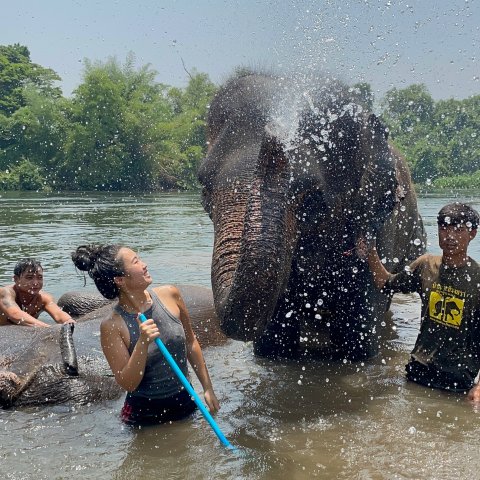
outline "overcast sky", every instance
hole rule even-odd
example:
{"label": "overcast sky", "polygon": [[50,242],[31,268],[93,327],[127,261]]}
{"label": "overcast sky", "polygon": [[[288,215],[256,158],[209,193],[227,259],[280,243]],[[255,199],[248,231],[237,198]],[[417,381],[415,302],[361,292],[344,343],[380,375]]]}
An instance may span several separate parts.
{"label": "overcast sky", "polygon": [[463,98],[480,93],[480,0],[295,0],[185,0],[173,1],[151,0],[78,0],[21,0],[4,2],[1,9],[0,44],[21,43],[30,49],[32,61],[54,69],[62,78],[63,93],[68,96],[82,80],[84,58],[103,61],[112,55],[123,63],[129,51],[135,54],[138,66],[149,63],[158,73],[158,82],[181,87],[186,85],[188,77],[182,65],[182,58],[188,70],[195,69],[208,74],[215,83],[221,83],[239,64],[300,74],[323,71],[339,77],[348,83],[363,81],[370,82],[378,99],[391,87],[403,88],[413,83],[425,83],[434,98]]}

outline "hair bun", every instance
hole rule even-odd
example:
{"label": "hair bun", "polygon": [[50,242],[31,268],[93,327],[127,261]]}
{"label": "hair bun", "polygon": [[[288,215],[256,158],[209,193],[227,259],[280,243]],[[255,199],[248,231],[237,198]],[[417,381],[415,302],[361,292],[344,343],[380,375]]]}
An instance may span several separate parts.
{"label": "hair bun", "polygon": [[85,271],[89,271],[93,268],[99,253],[99,247],[96,245],[82,245],[77,248],[71,255],[72,260],[75,266],[80,270]]}

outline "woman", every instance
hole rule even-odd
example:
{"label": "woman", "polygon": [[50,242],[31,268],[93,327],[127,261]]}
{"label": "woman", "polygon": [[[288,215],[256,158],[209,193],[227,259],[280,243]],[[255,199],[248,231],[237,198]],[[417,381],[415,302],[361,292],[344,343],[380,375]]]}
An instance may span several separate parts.
{"label": "woman", "polygon": [[[184,374],[188,376],[187,358],[203,387],[206,403],[212,413],[219,409],[219,404],[214,392],[201,349],[192,329],[188,312],[178,289],[171,285],[148,288],[152,282],[147,266],[132,249],[119,245],[82,245],[72,253],[72,259],[77,268],[88,272],[102,295],[109,299],[119,298],[111,317],[103,321],[100,328],[102,349],[118,384],[128,392],[122,412],[122,419],[129,424],[161,423],[184,418],[193,412],[196,406],[153,341],[156,337],[160,337]],[[138,318],[138,313],[144,313],[148,320],[142,324]]]}

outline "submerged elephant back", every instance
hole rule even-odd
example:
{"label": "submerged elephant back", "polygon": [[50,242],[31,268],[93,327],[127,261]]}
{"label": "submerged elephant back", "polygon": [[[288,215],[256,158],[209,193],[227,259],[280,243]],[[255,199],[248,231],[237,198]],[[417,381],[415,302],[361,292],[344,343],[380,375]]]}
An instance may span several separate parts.
{"label": "submerged elephant back", "polygon": [[67,313],[76,318],[87,314],[96,310],[105,305],[113,304],[114,301],[107,299],[97,292],[90,292],[70,291],[62,295],[57,304]]}

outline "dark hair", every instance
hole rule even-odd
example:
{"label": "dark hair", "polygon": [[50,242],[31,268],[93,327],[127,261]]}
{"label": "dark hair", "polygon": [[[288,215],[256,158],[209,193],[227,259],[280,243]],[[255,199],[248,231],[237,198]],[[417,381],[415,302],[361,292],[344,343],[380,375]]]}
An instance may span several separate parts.
{"label": "dark hair", "polygon": [[97,288],[102,295],[108,299],[113,299],[119,296],[119,289],[113,278],[124,275],[123,263],[117,257],[122,245],[98,245],[92,244],[79,246],[71,255],[72,261],[79,270],[87,271],[89,275],[94,281]]}
{"label": "dark hair", "polygon": [[456,202],[445,205],[439,212],[437,218],[437,222],[439,226],[458,225],[465,225],[472,230],[476,230],[479,224],[480,217],[478,212],[469,205],[464,203]]}
{"label": "dark hair", "polygon": [[18,261],[14,268],[14,274],[15,276],[19,276],[25,272],[29,270],[32,270],[36,272],[36,271],[40,269],[43,270],[41,263],[37,260],[33,258],[25,258]]}

